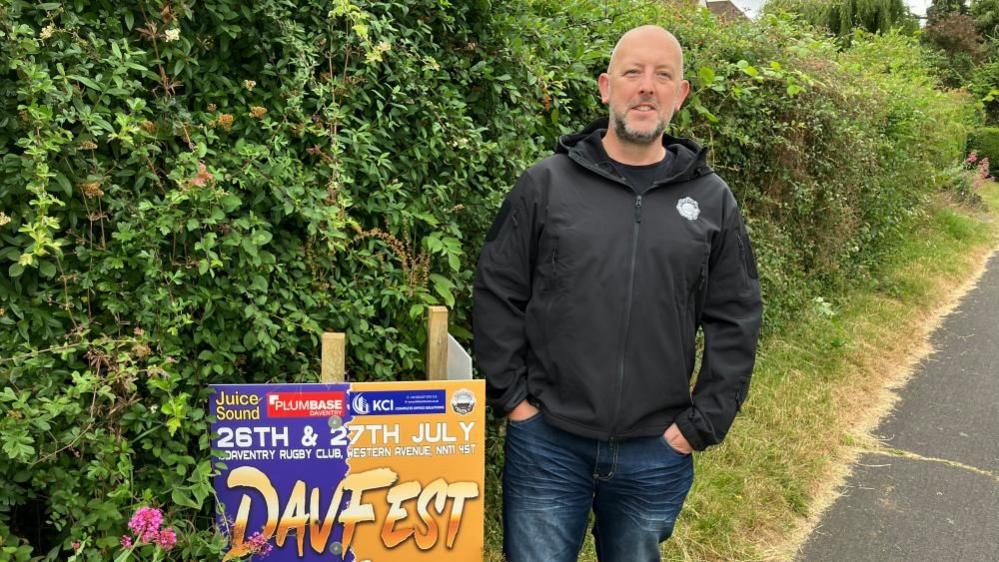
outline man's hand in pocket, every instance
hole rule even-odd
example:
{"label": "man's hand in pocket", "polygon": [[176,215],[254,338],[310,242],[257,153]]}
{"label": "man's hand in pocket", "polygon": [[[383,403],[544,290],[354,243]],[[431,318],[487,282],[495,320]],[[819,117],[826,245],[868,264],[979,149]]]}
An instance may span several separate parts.
{"label": "man's hand in pocket", "polygon": [[507,416],[508,420],[516,422],[528,419],[539,412],[539,409],[535,407],[526,400],[524,400],[513,409]]}

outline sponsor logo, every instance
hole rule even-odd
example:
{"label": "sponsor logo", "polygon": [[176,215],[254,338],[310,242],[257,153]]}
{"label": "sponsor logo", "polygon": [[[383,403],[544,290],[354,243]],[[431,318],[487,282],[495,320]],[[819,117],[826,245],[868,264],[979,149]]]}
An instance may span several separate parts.
{"label": "sponsor logo", "polygon": [[424,414],[441,414],[446,413],[446,394],[444,390],[422,390],[418,391],[370,391],[353,393],[349,404],[354,415]]}
{"label": "sponsor logo", "polygon": [[685,197],[679,200],[676,207],[680,215],[687,219],[692,221],[698,218],[700,211],[697,201],[689,197]]}
{"label": "sponsor logo", "polygon": [[342,416],[345,410],[345,393],[341,391],[333,392],[327,391],[323,392],[268,392],[266,396],[268,417],[274,418],[291,417],[319,417]]}
{"label": "sponsor logo", "polygon": [[355,415],[365,415],[369,414],[371,410],[371,406],[369,401],[364,394],[356,394],[351,401],[351,407]]}
{"label": "sponsor logo", "polygon": [[464,415],[472,412],[476,404],[475,396],[472,392],[466,389],[460,389],[452,396],[451,405],[453,411],[461,415]]}

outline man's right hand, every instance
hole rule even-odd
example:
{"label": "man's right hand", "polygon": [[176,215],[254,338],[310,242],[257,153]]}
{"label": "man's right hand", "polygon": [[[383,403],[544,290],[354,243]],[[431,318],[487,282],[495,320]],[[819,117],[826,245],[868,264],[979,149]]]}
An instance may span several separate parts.
{"label": "man's right hand", "polygon": [[516,422],[528,419],[539,412],[539,409],[532,405],[525,399],[509,412],[507,416],[508,420]]}

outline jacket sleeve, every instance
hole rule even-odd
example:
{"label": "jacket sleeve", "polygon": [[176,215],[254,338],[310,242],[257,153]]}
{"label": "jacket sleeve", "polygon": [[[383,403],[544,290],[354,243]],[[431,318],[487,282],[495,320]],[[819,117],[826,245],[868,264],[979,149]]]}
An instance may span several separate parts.
{"label": "jacket sleeve", "polygon": [[723,440],[746,396],[753,368],[762,313],[762,304],[756,264],[752,247],[732,194],[726,189],[726,202],[722,229],[713,243],[709,262],[707,287],[701,316],[704,344],[701,367],[692,396],[693,405],[674,419],[680,431],[695,450],[702,450]]}
{"label": "jacket sleeve", "polygon": [[488,233],[478,261],[473,288],[473,348],[480,370],[487,380],[487,402],[501,414],[509,412],[527,397],[526,373],[527,339],[525,333],[525,313],[531,296],[533,271],[536,259],[539,228],[539,206],[536,188],[528,173],[524,173],[504,201]]}

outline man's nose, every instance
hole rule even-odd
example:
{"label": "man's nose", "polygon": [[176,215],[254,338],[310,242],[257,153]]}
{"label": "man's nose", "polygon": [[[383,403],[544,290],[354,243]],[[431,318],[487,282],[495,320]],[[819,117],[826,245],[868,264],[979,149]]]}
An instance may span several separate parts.
{"label": "man's nose", "polygon": [[639,84],[639,93],[653,93],[655,85],[654,77],[654,73],[649,73],[647,72],[642,74]]}

